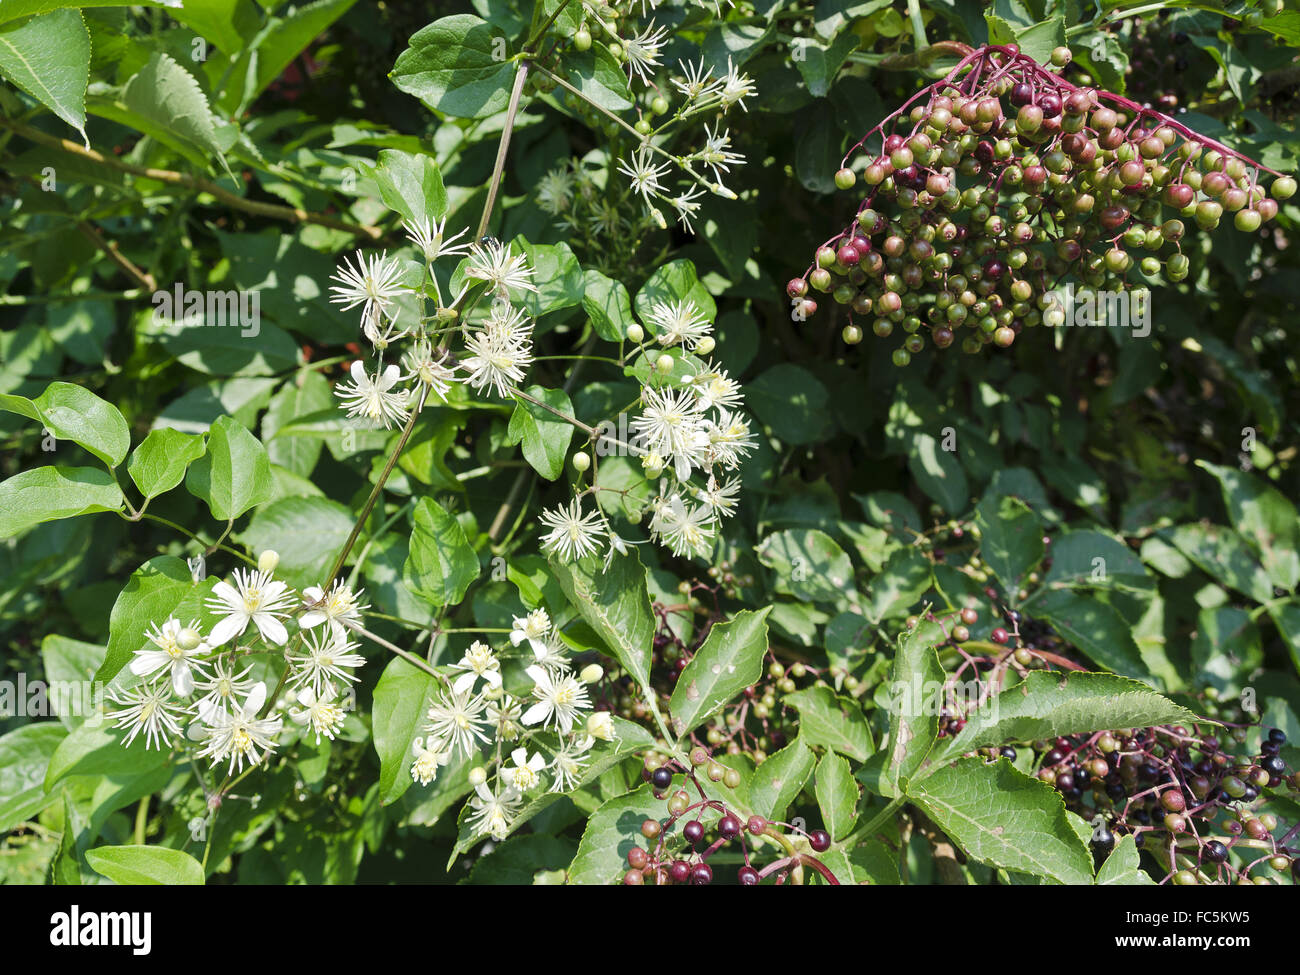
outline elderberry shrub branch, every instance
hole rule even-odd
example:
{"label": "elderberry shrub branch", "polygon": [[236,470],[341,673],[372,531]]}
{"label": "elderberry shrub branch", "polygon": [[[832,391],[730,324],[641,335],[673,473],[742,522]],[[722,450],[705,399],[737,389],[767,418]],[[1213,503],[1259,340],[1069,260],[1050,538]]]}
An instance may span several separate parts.
{"label": "elderberry shrub branch", "polygon": [[[1229,212],[1238,231],[1253,232],[1278,215],[1278,201],[1292,197],[1297,182],[1158,111],[1111,92],[1076,85],[1021,53],[1017,46],[987,45],[964,56],[945,78],[921,89],[850,148],[834,178],[837,188],[850,191],[861,178],[867,187],[854,222],[819,247],[809,269],[786,285],[799,322],[818,309],[809,291],[827,292],[850,312],[841,336],[851,345],[860,341],[866,321],[879,338],[889,337],[900,324],[906,336],[891,358],[903,366],[925,347],[923,324],[937,349],[951,346],[963,325],[973,330],[962,340],[962,350],[973,353],[989,343],[1008,348],[1025,327],[1065,325],[1067,315],[1058,291],[1068,277],[1100,291],[1126,287],[1134,266],[1145,279],[1186,280],[1191,264],[1182,251],[1184,220],[1164,215],[1166,206],[1208,232]],[[1051,54],[1059,68],[1071,62],[1070,49],[1062,46]],[[1260,177],[1265,173],[1275,176],[1267,196]],[[1150,252],[1135,261],[1130,251]]]}

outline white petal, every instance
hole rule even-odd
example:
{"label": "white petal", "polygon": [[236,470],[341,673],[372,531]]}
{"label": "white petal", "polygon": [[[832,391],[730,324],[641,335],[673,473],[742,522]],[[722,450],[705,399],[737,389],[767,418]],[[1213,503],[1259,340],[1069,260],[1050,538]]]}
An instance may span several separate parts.
{"label": "white petal", "polygon": [[254,715],[261,710],[265,702],[268,692],[265,682],[258,682],[250,691],[244,703],[243,708],[245,714]]}
{"label": "white petal", "polygon": [[194,690],[194,681],[190,665],[182,660],[173,664],[171,673],[173,690],[179,697],[188,697]]}
{"label": "white petal", "polygon": [[477,675],[471,671],[459,677],[453,684],[453,693],[460,694],[473,686]]}
{"label": "white petal", "polygon": [[524,725],[532,725],[544,720],[550,712],[550,707],[548,702],[540,701],[536,703],[525,712],[521,720]]}
{"label": "white petal", "polygon": [[303,614],[299,619],[299,626],[303,629],[309,629],[314,627],[327,620],[328,618],[324,612],[317,610],[312,610]]}
{"label": "white petal", "polygon": [[253,617],[253,621],[263,638],[277,645],[284,645],[287,640],[287,630],[279,620],[267,613],[258,613]]}
{"label": "white petal", "polygon": [[208,639],[209,644],[213,647],[219,647],[238,635],[242,634],[247,627],[249,617],[241,613],[232,613],[224,618],[215,625]]}
{"label": "white petal", "polygon": [[351,367],[350,372],[353,381],[358,385],[362,385],[368,382],[366,374],[364,361],[361,359],[356,359]]}

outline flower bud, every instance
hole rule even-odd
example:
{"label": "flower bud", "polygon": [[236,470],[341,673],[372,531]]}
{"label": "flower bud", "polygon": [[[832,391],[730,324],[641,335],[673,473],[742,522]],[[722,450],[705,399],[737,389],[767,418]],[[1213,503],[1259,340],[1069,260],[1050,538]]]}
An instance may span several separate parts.
{"label": "flower bud", "polygon": [[592,713],[588,718],[586,725],[587,733],[598,740],[609,741],[615,739],[615,733],[612,716],[609,712],[601,711]]}
{"label": "flower bud", "polygon": [[644,332],[640,324],[633,322],[626,330],[627,339],[634,343],[640,343],[644,338]]}
{"label": "flower bud", "polygon": [[263,573],[269,574],[275,571],[279,563],[280,559],[279,553],[274,550],[266,549],[260,555],[258,561],[258,570]]}
{"label": "flower bud", "polygon": [[484,768],[480,766],[475,766],[468,774],[468,779],[471,786],[475,788],[486,781],[487,774]]}
{"label": "flower bud", "polygon": [[713,352],[716,346],[715,340],[710,336],[706,336],[697,343],[694,350],[697,354],[706,356]]}
{"label": "flower bud", "polygon": [[583,683],[590,684],[595,683],[601,679],[603,675],[603,669],[599,664],[591,663],[580,672],[580,678]]}
{"label": "flower bud", "polygon": [[585,451],[576,451],[572,458],[572,464],[574,469],[579,472],[585,472],[591,467],[591,458]]}
{"label": "flower bud", "polygon": [[178,633],[176,639],[177,645],[184,651],[192,651],[196,649],[202,641],[202,637],[199,631],[193,628],[188,626],[181,629]]}

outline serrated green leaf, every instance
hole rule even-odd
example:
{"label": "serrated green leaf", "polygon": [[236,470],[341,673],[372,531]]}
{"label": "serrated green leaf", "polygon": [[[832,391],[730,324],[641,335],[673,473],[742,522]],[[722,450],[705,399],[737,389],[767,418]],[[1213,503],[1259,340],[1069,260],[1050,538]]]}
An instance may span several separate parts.
{"label": "serrated green leaf", "polygon": [[707,638],[677,679],[669,707],[674,732],[681,737],[714,715],[729,701],[761,677],[763,660],[768,650],[767,617],[771,609],[767,607],[757,612],[742,610],[725,623],[717,623],[710,630]]}
{"label": "serrated green leaf", "polygon": [[223,141],[218,135],[213,114],[206,95],[193,75],[165,52],[155,52],[148,62],[127,83],[121,95],[125,106],[172,136],[195,147],[208,157],[215,157],[225,165]]}
{"label": "serrated green leaf", "polygon": [[1151,680],[1152,675],[1142,658],[1129,626],[1116,610],[1099,600],[1067,590],[1058,590],[1044,593],[1033,601],[1034,615],[1050,622],[1064,638],[1075,645],[1096,663],[1115,673]]}
{"label": "serrated green leaf", "polygon": [[1099,886],[1119,885],[1155,886],[1155,881],[1144,871],[1140,869],[1140,857],[1133,834],[1128,834],[1119,838],[1114,849],[1098,871],[1094,883]]}
{"label": "serrated green leaf", "polygon": [[[79,132],[88,145],[85,129],[86,115],[85,103],[91,57],[91,41],[80,10],[60,9],[0,28],[0,74],[43,104]],[[11,19],[6,9],[0,16],[0,21]]]}
{"label": "serrated green leaf", "polygon": [[976,522],[980,529],[980,555],[1003,586],[1009,605],[1019,606],[1018,593],[1026,576],[1036,567],[1043,557],[1042,526],[1033,511],[1022,501],[1015,497],[987,494],[976,508]]}
{"label": "serrated green leaf", "polygon": [[802,790],[812,774],[816,764],[816,756],[797,736],[791,743],[765,760],[754,772],[749,784],[749,805],[751,813],[770,819],[780,820]]}
{"label": "serrated green leaf", "polygon": [[1140,682],[1111,674],[1083,672],[1035,672],[1031,672],[1023,682],[991,698],[983,707],[967,712],[964,730],[943,750],[945,755],[960,755],[983,747],[1068,736],[1109,729],[1177,724],[1189,725],[1203,720]]}
{"label": "serrated green leaf", "polygon": [[1013,768],[1005,759],[989,765],[979,757],[937,767],[932,773],[911,783],[907,795],[970,857],[992,865],[1044,877],[1065,884],[1091,884],[1093,879],[1091,856],[1068,821],[1063,801],[1054,788]]}
{"label": "serrated green leaf", "polygon": [[908,782],[921,768],[937,739],[939,712],[943,702],[942,688],[945,675],[934,648],[945,639],[937,624],[926,621],[921,623],[900,640],[892,671],[888,695],[890,718],[887,750],[880,776],[880,784],[886,796],[894,797],[902,794]]}
{"label": "serrated green leaf", "polygon": [[859,790],[848,761],[835,753],[831,752],[823,756],[817,766],[815,778],[815,792],[825,827],[833,840],[842,840],[851,832],[857,820],[856,808],[859,797]]}
{"label": "serrated green leaf", "polygon": [[817,685],[785,696],[784,703],[799,712],[799,736],[810,746],[831,749],[859,761],[865,761],[875,750],[865,715],[856,701],[836,695],[832,689],[824,685]]}
{"label": "serrated green leaf", "polygon": [[572,563],[555,560],[551,565],[567,597],[617,660],[642,688],[648,687],[655,624],[646,582],[646,573],[637,553],[615,557],[607,570],[603,566],[603,557],[596,553]]}

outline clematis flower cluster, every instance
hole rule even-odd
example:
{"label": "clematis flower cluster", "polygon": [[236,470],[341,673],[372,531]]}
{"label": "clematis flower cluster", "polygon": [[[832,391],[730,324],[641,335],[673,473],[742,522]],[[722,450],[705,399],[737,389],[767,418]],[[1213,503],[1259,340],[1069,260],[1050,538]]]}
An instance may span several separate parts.
{"label": "clematis flower cluster", "polygon": [[[486,752],[492,758],[468,771],[472,791],[466,820],[476,833],[500,840],[509,834],[521,809],[540,793],[569,791],[577,786],[590,763],[596,740],[611,741],[617,733],[610,713],[593,711],[588,685],[602,679],[603,669],[593,664],[575,674],[567,649],[545,609],[539,608],[514,619],[509,638],[510,650],[499,652],[480,640],[473,642],[443,681],[427,706],[422,736],[414,740],[409,774],[421,786],[434,782],[441,768],[453,762],[475,761]],[[518,659],[531,690],[522,700],[506,690],[502,675],[502,656]]]}
{"label": "clematis flower cluster", "polygon": [[[355,671],[366,662],[348,628],[348,622],[359,622],[367,607],[361,596],[340,579],[327,588],[314,585],[299,594],[273,575],[279,559],[275,552],[264,552],[256,569],[239,568],[215,585],[204,607],[217,618],[206,632],[198,619],[185,622],[173,616],[146,629],[148,645],[136,650],[127,668],[139,681],[109,691],[113,708],[107,712],[125,747],[142,735],[149,749],[189,751],[193,758],[206,760],[219,772],[231,777],[263,762],[276,750],[286,729],[295,724],[317,740],[335,738],[345,722]],[[277,689],[254,677],[250,653],[279,653],[286,667]],[[291,637],[286,622],[296,621],[296,633]]]}
{"label": "clematis flower cluster", "polygon": [[[631,513],[636,522],[648,513],[648,536],[680,557],[708,557],[724,521],[736,512],[741,485],[737,470],[757,445],[743,408],[743,394],[739,383],[709,357],[715,347],[712,324],[691,299],[654,302],[646,319],[651,335],[636,323],[628,331],[638,345],[636,350],[651,367],[636,404],[638,411],[626,426],[628,439],[620,440],[612,422],[599,427],[590,483],[567,503],[541,512],[543,551],[567,562],[604,550],[607,563],[627,552],[629,540],[614,532],[605,500],[627,506],[630,493],[626,484],[606,491],[599,477],[600,457],[618,453],[638,460],[644,480],[656,486],[646,507]],[[588,494],[598,499],[594,506],[583,503]]]}
{"label": "clematis flower cluster", "polygon": [[[362,334],[373,346],[374,362],[358,359],[349,366],[349,377],[334,388],[349,418],[386,429],[406,424],[416,403],[426,394],[445,399],[457,383],[482,394],[508,398],[531,364],[533,320],[512,301],[519,294],[536,290],[526,257],[490,237],[473,243],[463,240],[465,231],[446,237],[445,222],[423,219],[407,221],[407,238],[421,260],[408,263],[384,253],[345,258],[332,279],[331,301],[346,311],[360,308]],[[462,257],[460,291],[445,303],[433,270],[436,261],[449,256]],[[416,304],[423,304],[433,299],[432,315],[409,310]],[[400,357],[394,354],[398,342],[405,343]]]}

